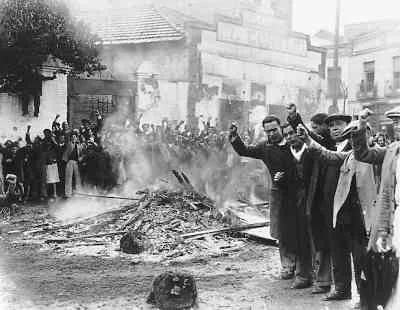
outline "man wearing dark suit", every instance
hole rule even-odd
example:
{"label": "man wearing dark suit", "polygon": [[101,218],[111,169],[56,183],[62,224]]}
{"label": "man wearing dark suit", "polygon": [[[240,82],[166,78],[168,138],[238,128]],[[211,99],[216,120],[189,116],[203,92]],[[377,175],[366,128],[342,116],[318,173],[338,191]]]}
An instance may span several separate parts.
{"label": "man wearing dark suit", "polygon": [[[341,269],[337,267],[338,262],[334,259],[334,255],[336,243],[334,242],[333,229],[333,210],[334,198],[340,174],[340,167],[326,163],[327,167],[326,168],[324,177],[321,178],[323,198],[320,206],[323,217],[323,230],[326,234],[326,239],[329,243],[329,250],[333,265],[333,273],[335,288],[325,299],[328,300],[339,300],[349,298],[349,293],[347,288],[343,288],[341,283],[347,282],[341,279],[341,273],[337,272]],[[332,114],[326,119],[326,123],[328,126],[331,138],[335,141],[335,145],[332,149],[339,151],[347,151],[351,150],[351,143],[348,139],[342,140],[342,133],[351,120],[351,116],[342,114]]]}
{"label": "man wearing dark suit", "polygon": [[244,156],[262,160],[269,170],[273,181],[271,190],[270,205],[270,228],[271,236],[279,240],[279,248],[282,268],[281,273],[281,279],[288,279],[293,278],[295,274],[297,242],[296,229],[296,206],[295,197],[291,195],[290,190],[293,186],[290,176],[295,166],[293,162],[293,156],[289,146],[283,138],[279,118],[272,116],[267,116],[263,121],[263,127],[268,140],[253,146],[246,146],[238,134],[236,125],[232,125],[230,132],[230,140],[233,147],[240,156]]}
{"label": "man wearing dark suit", "polygon": [[294,198],[296,219],[296,234],[297,238],[296,259],[296,279],[292,288],[300,289],[310,287],[312,284],[313,275],[311,237],[306,209],[307,193],[310,182],[311,172],[314,160],[311,156],[304,142],[297,136],[296,132],[290,124],[284,124],[282,127],[283,135],[289,146],[291,151],[294,168],[289,171],[287,176],[290,180],[291,187],[289,188],[290,196]]}
{"label": "man wearing dark suit", "polygon": [[[316,272],[316,279],[314,288],[311,294],[324,294],[330,291],[332,283],[331,260],[330,231],[328,223],[330,219],[330,215],[327,216],[324,191],[328,166],[326,162],[321,160],[314,160],[311,169],[307,192],[306,210],[310,225],[312,237],[316,258],[318,262],[318,268]],[[317,113],[311,119],[311,127],[310,136],[327,149],[331,150],[335,150],[335,142],[330,135],[329,128],[327,122],[328,115],[324,113]]]}

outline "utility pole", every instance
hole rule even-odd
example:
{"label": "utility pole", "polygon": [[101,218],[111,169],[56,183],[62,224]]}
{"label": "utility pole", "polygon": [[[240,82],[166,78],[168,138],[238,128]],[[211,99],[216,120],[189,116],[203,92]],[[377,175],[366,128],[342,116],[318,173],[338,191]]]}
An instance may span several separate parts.
{"label": "utility pole", "polygon": [[335,37],[334,54],[334,76],[335,74],[334,83],[334,88],[333,97],[332,108],[337,112],[339,111],[338,104],[338,100],[340,89],[339,91],[341,77],[339,75],[339,48],[340,32],[339,34],[340,26],[340,16],[341,0],[337,0],[336,11]]}

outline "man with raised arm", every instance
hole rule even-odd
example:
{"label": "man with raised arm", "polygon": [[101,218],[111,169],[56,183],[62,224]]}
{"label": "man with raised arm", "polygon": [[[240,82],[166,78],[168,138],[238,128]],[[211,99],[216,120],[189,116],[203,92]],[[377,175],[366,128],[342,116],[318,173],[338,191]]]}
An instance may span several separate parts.
{"label": "man with raised arm", "polygon": [[[335,298],[328,298],[328,300],[333,299],[351,299],[351,282],[352,278],[351,265],[351,257],[353,260],[355,278],[358,291],[360,290],[362,261],[367,245],[367,232],[370,228],[371,216],[372,208],[376,199],[377,189],[375,182],[373,165],[362,163],[355,160],[353,151],[330,151],[320,145],[310,137],[303,126],[299,125],[298,132],[308,146],[311,154],[316,158],[341,168],[334,197],[333,210],[333,232],[332,236],[333,246],[333,263],[334,269],[335,291],[330,294]],[[352,122],[343,133],[344,138],[348,138],[355,125]]]}
{"label": "man with raised arm", "polygon": [[[397,256],[399,256],[400,242],[400,214],[398,206],[400,205],[400,141],[392,142],[387,148],[372,148],[368,146],[367,127],[367,119],[368,113],[364,111],[362,117],[360,117],[358,130],[353,133],[354,153],[356,159],[362,162],[373,164],[382,164],[381,180],[371,232],[368,249],[378,253],[384,253],[389,252],[392,248],[397,249]],[[394,109],[386,112],[386,116],[393,120],[394,133],[396,141],[400,136],[400,107]],[[391,298],[391,307],[388,309],[399,309],[400,305],[400,277],[397,280],[397,288]]]}
{"label": "man with raised arm", "polygon": [[295,276],[297,243],[296,228],[297,224],[295,195],[292,192],[294,188],[293,184],[294,180],[290,177],[295,169],[293,158],[290,147],[283,138],[280,120],[276,116],[270,115],[264,118],[262,124],[267,137],[267,141],[261,142],[257,145],[249,146],[244,143],[238,134],[236,125],[232,124],[229,137],[232,145],[235,150],[240,156],[244,156],[262,160],[269,170],[273,181],[272,184],[270,202],[270,228],[271,236],[279,240],[279,248],[281,260],[281,279],[290,279]]}

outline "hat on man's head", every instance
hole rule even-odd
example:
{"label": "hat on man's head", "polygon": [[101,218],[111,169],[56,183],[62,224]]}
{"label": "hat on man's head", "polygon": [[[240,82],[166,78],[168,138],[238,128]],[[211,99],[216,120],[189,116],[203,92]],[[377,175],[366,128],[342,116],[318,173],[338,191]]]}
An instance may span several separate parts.
{"label": "hat on man's head", "polygon": [[385,116],[391,119],[398,118],[400,118],[400,106],[398,107],[393,108],[395,109],[390,110],[385,113]]}
{"label": "hat on man's head", "polygon": [[17,176],[13,174],[7,174],[6,177],[6,181],[13,184],[16,184],[17,180]]}
{"label": "hat on man's head", "polygon": [[352,119],[353,118],[349,115],[341,113],[335,113],[330,115],[326,118],[325,123],[329,125],[330,122],[334,120],[341,120],[347,123],[350,123]]}
{"label": "hat on man's head", "polygon": [[[359,121],[357,120],[353,120],[355,121],[352,121],[347,125],[343,131],[342,136],[342,138],[348,138],[351,132],[356,130],[358,129]],[[366,126],[367,130],[372,131],[372,129],[371,127],[367,122]]]}

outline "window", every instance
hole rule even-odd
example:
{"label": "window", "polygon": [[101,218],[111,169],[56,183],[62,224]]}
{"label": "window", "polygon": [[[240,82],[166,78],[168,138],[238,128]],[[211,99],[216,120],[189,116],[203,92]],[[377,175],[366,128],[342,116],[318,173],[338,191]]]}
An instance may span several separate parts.
{"label": "window", "polygon": [[375,69],[375,62],[373,61],[369,61],[371,62],[364,62],[364,66],[365,82],[365,90],[366,92],[370,92],[374,91],[374,87]]}
{"label": "window", "polygon": [[395,56],[397,57],[393,57],[393,90],[395,90],[400,89],[400,56]]}
{"label": "window", "polygon": [[112,95],[96,95],[94,96],[88,96],[89,112],[92,117],[93,114],[94,116],[96,111],[99,111],[101,115],[106,115],[110,114],[115,111],[115,105],[113,100]]}

